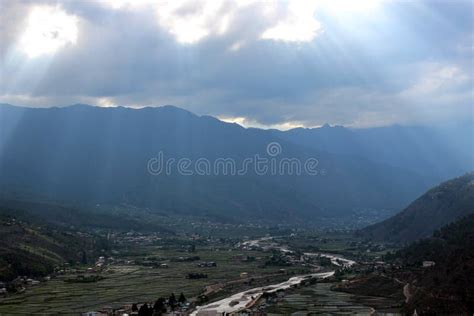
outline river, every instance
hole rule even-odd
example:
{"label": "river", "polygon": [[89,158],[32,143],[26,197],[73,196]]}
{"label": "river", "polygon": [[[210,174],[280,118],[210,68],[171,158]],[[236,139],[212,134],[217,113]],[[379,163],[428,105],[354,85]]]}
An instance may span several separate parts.
{"label": "river", "polygon": [[[190,315],[200,316],[205,315],[216,315],[226,313],[235,313],[250,307],[254,305],[263,294],[268,293],[273,293],[281,290],[285,290],[301,283],[302,281],[314,278],[320,279],[324,279],[334,275],[335,271],[330,271],[328,272],[318,273],[295,276],[282,283],[255,288],[237,293],[215,302],[202,306],[198,306],[194,312]],[[350,260],[338,255],[324,253],[305,253],[306,256],[319,256],[329,258],[334,265],[339,266],[351,266],[357,262]],[[259,247],[262,242],[269,242],[273,239],[270,237],[265,237],[259,239],[247,241],[241,244],[244,246]],[[271,248],[277,249],[283,253],[292,252],[289,248],[277,245],[273,242]]]}
{"label": "river", "polygon": [[319,273],[297,276],[293,277],[282,283],[255,288],[238,293],[221,300],[202,306],[198,306],[194,312],[190,315],[213,315],[237,312],[251,306],[265,293],[273,293],[278,291],[287,289],[299,284],[305,280],[315,278],[322,279],[327,278],[333,275],[334,271]]}

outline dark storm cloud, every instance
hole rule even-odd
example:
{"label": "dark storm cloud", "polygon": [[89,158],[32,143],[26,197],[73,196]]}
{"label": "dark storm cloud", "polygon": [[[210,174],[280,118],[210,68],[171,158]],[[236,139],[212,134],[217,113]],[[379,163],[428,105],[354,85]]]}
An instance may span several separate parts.
{"label": "dark storm cloud", "polygon": [[[291,9],[278,2],[270,13],[259,3],[240,7],[228,1],[215,12],[198,3],[180,8],[171,17],[156,13],[161,9],[152,5],[112,7],[105,2],[67,1],[59,3],[61,10],[78,17],[79,32],[77,42],[59,49],[54,55],[30,59],[16,54],[16,46],[33,2],[18,5],[16,1],[5,1],[0,26],[2,40],[0,101],[35,106],[62,105],[83,102],[101,105],[119,104],[133,106],[174,104],[196,112],[230,118],[244,118],[249,122],[271,126],[287,122],[309,126],[329,123],[359,126],[382,125],[397,123],[422,123],[427,120],[443,120],[467,116],[472,107],[472,4],[468,2],[427,1],[414,3],[391,1],[382,3],[373,13],[315,9],[315,19],[320,25],[313,39],[306,41],[289,41],[261,39],[263,32],[292,16]],[[197,40],[175,32],[181,17],[198,20],[196,29],[201,28],[209,34]]]}

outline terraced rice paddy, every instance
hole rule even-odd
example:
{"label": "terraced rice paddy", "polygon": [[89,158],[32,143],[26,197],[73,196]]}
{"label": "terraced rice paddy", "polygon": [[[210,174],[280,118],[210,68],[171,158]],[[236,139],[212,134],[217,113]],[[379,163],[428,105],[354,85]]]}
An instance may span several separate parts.
{"label": "terraced rice paddy", "polygon": [[[353,295],[341,292],[330,291],[332,283],[318,283],[313,285],[295,290],[287,293],[284,297],[273,303],[266,304],[264,311],[271,315],[305,315],[309,314],[346,315],[370,315],[375,310],[363,304],[379,305],[382,306],[391,304],[392,303],[381,298],[364,298],[364,300],[360,300],[360,297],[356,299]],[[376,315],[384,315],[384,311]]]}
{"label": "terraced rice paddy", "polygon": [[[198,295],[206,285],[238,279],[240,272],[247,272],[251,275],[273,274],[278,271],[279,267],[259,268],[260,262],[243,262],[231,258],[242,251],[217,251],[203,250],[192,254],[200,257],[202,261],[213,261],[217,262],[217,267],[207,268],[196,268],[197,262],[174,262],[166,261],[170,268],[154,268],[136,265],[115,265],[110,267],[110,271],[101,273],[105,279],[95,283],[70,283],[64,282],[65,277],[70,279],[71,275],[58,277],[36,286],[29,287],[26,292],[10,296],[4,299],[0,299],[0,314],[47,314],[76,315],[80,312],[98,309],[105,306],[119,307],[128,303],[150,301],[154,301],[161,296],[167,297],[172,292],[178,293],[182,292],[188,297]],[[156,250],[148,253],[159,257],[170,258],[187,255],[180,252],[174,252],[162,250]],[[198,272],[208,274],[208,278],[195,280],[185,279],[188,272]],[[245,255],[260,257],[269,255],[263,252],[249,251]]]}

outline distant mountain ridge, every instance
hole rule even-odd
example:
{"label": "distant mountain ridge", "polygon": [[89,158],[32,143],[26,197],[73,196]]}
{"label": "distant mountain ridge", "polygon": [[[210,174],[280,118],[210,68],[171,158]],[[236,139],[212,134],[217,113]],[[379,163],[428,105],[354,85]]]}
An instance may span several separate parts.
{"label": "distant mountain ridge", "polygon": [[330,126],[326,124],[320,128],[297,128],[285,132],[279,131],[273,131],[277,136],[303,146],[311,148],[315,148],[340,155],[356,156],[396,167],[413,170],[420,174],[436,178],[441,181],[457,176],[474,169],[474,148],[473,139],[467,135],[474,135],[474,125],[457,125],[433,127],[411,126],[402,126],[398,125],[383,127],[354,129],[340,126]]}
{"label": "distant mountain ridge", "polygon": [[445,182],[431,189],[416,200],[400,213],[380,223],[375,224],[364,229],[358,233],[362,236],[377,240],[393,242],[400,242],[404,243],[431,236],[434,231],[459,219],[474,213],[474,171],[465,175]]}
{"label": "distant mountain ridge", "polygon": [[[331,152],[325,148],[319,149],[314,146],[305,146],[275,131],[244,128],[236,124],[225,123],[209,116],[198,116],[185,110],[171,106],[134,109],[121,107],[107,108],[79,105],[60,108],[24,108],[6,105],[0,105],[0,188],[4,198],[14,195],[38,196],[61,200],[72,200],[87,203],[126,203],[168,212],[226,216],[241,220],[255,219],[275,221],[317,219],[323,217],[345,216],[362,209],[399,209],[435,182],[435,178],[420,175],[416,170],[372,161],[368,158]],[[161,151],[167,158],[188,158],[194,161],[201,157],[211,160],[228,157],[239,163],[256,154],[266,155],[266,147],[271,141],[280,144],[282,151],[278,158],[296,158],[302,161],[313,156],[319,160],[319,168],[328,172],[323,176],[260,176],[253,172],[240,176],[182,176],[177,174],[153,176],[147,172],[147,162]]]}

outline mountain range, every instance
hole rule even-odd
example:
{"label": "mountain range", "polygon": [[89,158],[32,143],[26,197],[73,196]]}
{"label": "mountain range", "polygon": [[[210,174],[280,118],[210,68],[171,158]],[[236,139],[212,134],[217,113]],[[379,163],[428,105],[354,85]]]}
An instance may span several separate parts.
{"label": "mountain range", "polygon": [[[136,109],[122,107],[108,108],[79,105],[57,108],[26,108],[2,104],[0,108],[0,180],[1,198],[14,199],[47,199],[72,202],[83,205],[110,204],[129,204],[162,212],[216,216],[233,220],[292,221],[317,221],[322,218],[348,216],[363,210],[399,210],[431,186],[444,179],[473,169],[472,147],[471,138],[461,137],[472,127],[440,128],[405,127],[399,126],[369,129],[352,129],[326,126],[314,129],[298,129],[283,131],[244,128],[236,124],[227,123],[210,116],[199,116],[174,106],[152,107]],[[243,175],[210,174],[206,175],[183,175],[175,171],[168,174],[151,175],[148,166],[150,159],[158,157],[161,153],[165,159],[189,159],[192,167],[200,157],[214,163],[219,158],[230,159],[241,167],[246,159],[259,155],[270,160],[290,158],[303,162],[311,158],[316,158],[318,175],[260,174],[251,168]],[[267,151],[267,145],[277,143],[279,151],[272,157]]]}

